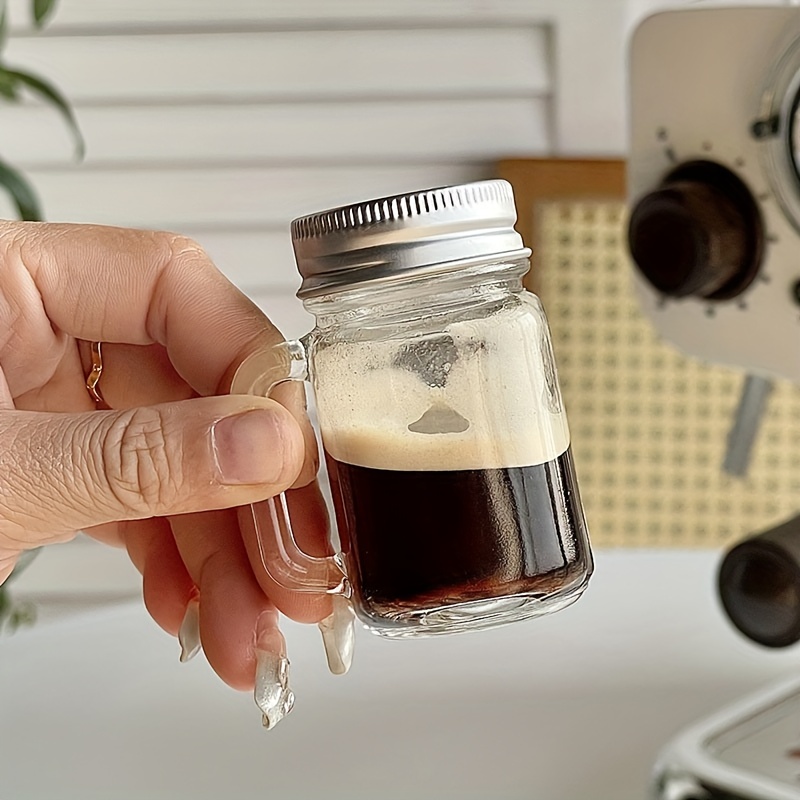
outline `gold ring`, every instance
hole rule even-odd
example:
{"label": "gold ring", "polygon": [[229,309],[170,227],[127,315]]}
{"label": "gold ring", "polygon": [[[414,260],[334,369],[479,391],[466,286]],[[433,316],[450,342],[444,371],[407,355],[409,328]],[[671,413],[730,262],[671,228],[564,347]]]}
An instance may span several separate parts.
{"label": "gold ring", "polygon": [[99,408],[108,408],[100,390],[99,383],[103,373],[102,342],[91,342],[91,358],[92,362],[91,369],[86,379],[86,389]]}

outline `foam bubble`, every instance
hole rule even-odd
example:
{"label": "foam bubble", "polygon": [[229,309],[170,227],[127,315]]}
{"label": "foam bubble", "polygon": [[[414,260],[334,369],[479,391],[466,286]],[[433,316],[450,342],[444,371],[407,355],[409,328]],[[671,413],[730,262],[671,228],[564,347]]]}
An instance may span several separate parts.
{"label": "foam bubble", "polygon": [[[453,323],[446,329],[448,362],[437,364],[434,373],[423,362],[418,369],[408,357],[408,339],[374,340],[336,343],[319,349],[313,364],[318,386],[317,402],[325,449],[336,460],[380,469],[413,470],[484,469],[541,464],[556,458],[568,450],[570,439],[566,418],[554,379],[546,323],[537,305],[525,301],[484,318]],[[421,352],[428,354],[437,349],[424,347]]]}
{"label": "foam bubble", "polygon": [[569,445],[568,434],[557,439],[555,435],[547,442],[532,437],[507,440],[493,440],[456,434],[447,434],[425,438],[419,434],[407,436],[376,428],[371,430],[365,427],[359,430],[337,432],[333,439],[326,441],[325,448],[330,456],[340,462],[386,470],[431,471],[506,468],[516,466],[531,466],[553,460],[565,452]]}

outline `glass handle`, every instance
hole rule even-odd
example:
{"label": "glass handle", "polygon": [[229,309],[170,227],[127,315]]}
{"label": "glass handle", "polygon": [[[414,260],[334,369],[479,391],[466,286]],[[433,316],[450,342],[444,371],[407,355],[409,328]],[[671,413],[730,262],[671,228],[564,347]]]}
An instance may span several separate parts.
{"label": "glass handle", "polygon": [[[253,530],[263,566],[269,576],[282,587],[299,592],[341,594],[348,594],[347,580],[337,556],[319,557],[310,556],[299,548],[294,535],[287,494],[283,493],[267,500],[240,510],[240,522]],[[308,359],[303,341],[294,340],[280,343],[251,355],[238,367],[231,384],[231,394],[247,394],[268,397],[277,386],[288,381],[305,381],[308,377]]]}

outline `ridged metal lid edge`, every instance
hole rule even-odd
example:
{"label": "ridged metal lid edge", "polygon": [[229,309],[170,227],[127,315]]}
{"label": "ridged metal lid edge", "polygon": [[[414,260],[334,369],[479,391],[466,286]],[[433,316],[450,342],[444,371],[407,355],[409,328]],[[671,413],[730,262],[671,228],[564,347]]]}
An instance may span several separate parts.
{"label": "ridged metal lid edge", "polygon": [[[482,182],[429,189],[370,200],[323,211],[295,219],[291,224],[291,233],[293,240],[301,240],[351,230],[359,230],[369,225],[407,221],[440,211],[490,203],[511,204],[512,209],[514,201],[512,186],[504,180],[491,180]],[[515,211],[512,219],[516,221]]]}
{"label": "ridged metal lid edge", "polygon": [[504,180],[490,180],[474,183],[409,192],[356,203],[305,216],[292,221],[291,232],[298,269],[304,280],[298,295],[302,298],[345,289],[354,284],[401,277],[412,272],[434,272],[437,264],[473,261],[503,253],[527,254],[520,236],[514,229],[516,214],[512,186]]}

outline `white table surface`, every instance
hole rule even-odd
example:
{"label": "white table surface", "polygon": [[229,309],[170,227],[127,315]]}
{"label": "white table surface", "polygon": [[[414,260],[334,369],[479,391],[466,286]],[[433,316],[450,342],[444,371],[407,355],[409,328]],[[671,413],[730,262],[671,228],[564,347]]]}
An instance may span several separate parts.
{"label": "white table surface", "polygon": [[201,658],[179,665],[177,644],[152,624],[138,601],[50,620],[0,642],[0,797],[16,800],[171,798],[267,798],[442,799],[643,800],[653,759],[664,743],[683,726],[749,691],[800,670],[798,651],[767,652],[742,640],[723,619],[713,592],[718,554],[703,552],[599,552],[597,571],[584,598],[573,607],[547,618],[467,636],[390,643],[360,632],[354,668],[346,678],[328,676],[315,628],[286,624],[297,702],[295,710],[274,732],[263,731],[252,700],[221,685]]}

